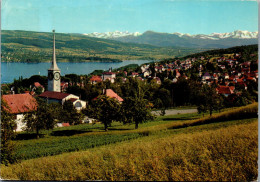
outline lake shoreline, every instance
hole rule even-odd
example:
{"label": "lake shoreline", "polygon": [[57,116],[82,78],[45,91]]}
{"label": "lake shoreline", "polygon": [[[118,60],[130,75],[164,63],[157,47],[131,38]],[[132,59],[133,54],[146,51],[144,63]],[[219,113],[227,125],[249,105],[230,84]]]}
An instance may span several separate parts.
{"label": "lake shoreline", "polygon": [[[100,62],[96,61],[84,62],[57,62],[58,66],[61,71],[61,75],[63,76],[67,74],[87,75],[91,73],[95,70],[103,70],[105,71],[111,68],[114,69],[122,67],[131,64],[138,64],[139,66],[146,63],[155,62],[160,61],[158,60],[123,60],[125,61],[117,62]],[[14,62],[5,62],[1,61],[1,83],[11,83],[15,80],[13,79],[18,79],[22,76],[24,78],[29,78],[34,75],[47,76],[47,70],[49,69],[51,65],[51,61],[49,62],[30,63]]]}

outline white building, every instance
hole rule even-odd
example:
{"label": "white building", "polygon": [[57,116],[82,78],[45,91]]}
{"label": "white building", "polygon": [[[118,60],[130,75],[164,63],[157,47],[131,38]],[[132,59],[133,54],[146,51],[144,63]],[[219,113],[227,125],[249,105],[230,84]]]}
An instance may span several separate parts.
{"label": "white building", "polygon": [[23,127],[25,127],[25,123],[22,122],[25,113],[29,112],[34,111],[37,109],[37,102],[35,98],[30,95],[31,94],[25,93],[27,94],[21,94],[3,95],[2,97],[3,101],[7,104],[7,108],[6,109],[9,113],[14,115],[16,124],[17,124],[16,131],[22,131]]}
{"label": "white building", "polygon": [[75,95],[67,93],[55,92],[51,91],[47,91],[39,95],[39,97],[43,98],[48,102],[46,103],[50,103],[54,102],[59,103],[63,105],[65,101],[71,101],[77,110],[82,110],[80,109],[86,108],[86,102],[79,99],[79,97]]}
{"label": "white building", "polygon": [[103,81],[108,80],[112,83],[114,83],[116,77],[116,73],[114,73],[110,71],[108,72],[103,72],[102,75],[102,79]]}

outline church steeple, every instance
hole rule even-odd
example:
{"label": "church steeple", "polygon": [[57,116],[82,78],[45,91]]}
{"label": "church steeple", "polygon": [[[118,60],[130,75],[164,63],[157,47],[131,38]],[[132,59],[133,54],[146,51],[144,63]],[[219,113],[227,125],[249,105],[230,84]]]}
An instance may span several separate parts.
{"label": "church steeple", "polygon": [[56,52],[55,47],[55,30],[53,30],[53,56],[52,65],[50,69],[55,70],[59,70],[59,69],[56,62],[56,55],[55,50]]}
{"label": "church steeple", "polygon": [[50,68],[49,70],[48,68],[48,91],[51,91],[60,92],[60,80],[61,82],[60,70],[57,65],[56,61],[55,46],[55,30],[53,30],[53,55],[52,64]]}

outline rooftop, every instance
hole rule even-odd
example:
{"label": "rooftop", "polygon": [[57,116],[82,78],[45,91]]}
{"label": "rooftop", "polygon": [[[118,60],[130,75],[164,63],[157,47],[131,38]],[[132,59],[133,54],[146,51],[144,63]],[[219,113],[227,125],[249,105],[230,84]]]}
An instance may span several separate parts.
{"label": "rooftop", "polygon": [[119,96],[111,89],[106,89],[105,94],[106,96],[117,99],[120,103],[121,102],[124,100]]}
{"label": "rooftop", "polygon": [[37,109],[37,103],[36,99],[29,94],[27,93],[23,94],[19,94],[7,95],[3,95],[2,98],[6,103],[8,107],[9,112],[13,114],[23,113],[26,112],[33,111]]}
{"label": "rooftop", "polygon": [[61,100],[65,98],[70,95],[69,93],[65,93],[50,91],[46,91],[44,92],[38,96],[40,97],[49,98]]}

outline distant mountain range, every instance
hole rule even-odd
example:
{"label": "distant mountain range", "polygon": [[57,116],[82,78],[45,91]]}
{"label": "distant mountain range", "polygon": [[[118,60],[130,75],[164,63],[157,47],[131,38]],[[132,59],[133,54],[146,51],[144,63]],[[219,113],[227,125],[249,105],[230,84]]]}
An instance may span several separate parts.
{"label": "distant mountain range", "polygon": [[225,48],[244,45],[257,44],[258,42],[258,32],[253,32],[237,30],[233,32],[227,33],[213,33],[208,35],[202,34],[198,34],[194,35],[179,33],[178,32],[174,33],[160,33],[151,31],[147,31],[143,33],[135,32],[136,33],[131,33],[127,31],[123,32],[117,31],[113,32],[99,33],[83,34],[92,37],[100,38],[111,39],[123,42],[133,43],[146,44],[163,47],[171,47],[176,46],[181,47],[204,48]]}
{"label": "distant mountain range", "polygon": [[138,32],[131,33],[127,31],[119,32],[121,31],[116,31],[114,32],[109,32],[101,33],[95,32],[88,34],[84,34],[82,35],[86,35],[90,37],[100,38],[111,39],[120,37],[129,36],[135,36],[133,37],[138,36],[143,34]]}
{"label": "distant mountain range", "polygon": [[[56,53],[58,61],[79,62],[86,61],[109,61],[107,62],[122,60],[157,60],[166,58],[179,57],[206,50],[208,49],[177,47],[160,47],[146,44],[128,43],[107,39],[101,39],[93,37],[89,37],[81,34],[69,33],[56,33]],[[1,61],[10,62],[38,62],[51,61],[52,59],[53,33],[15,30],[1,30]]]}

